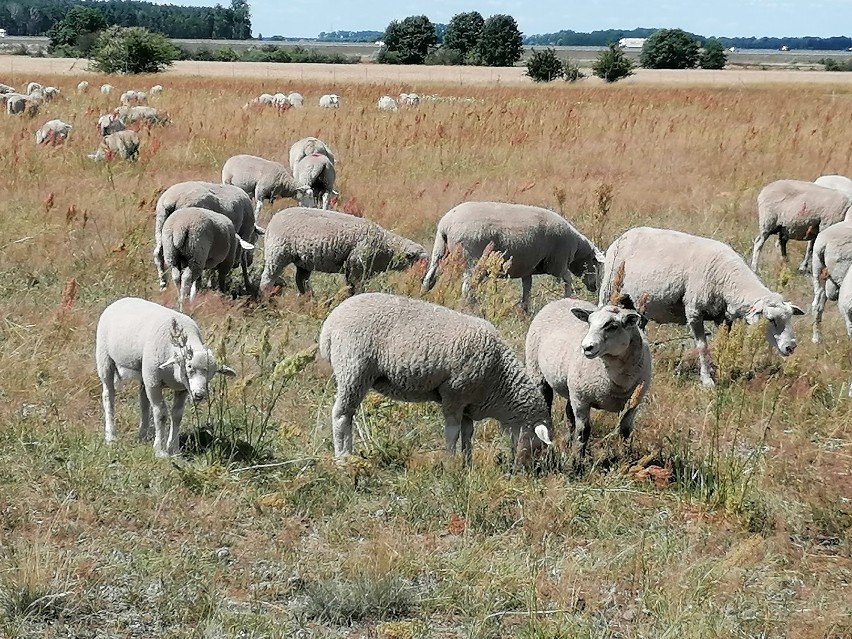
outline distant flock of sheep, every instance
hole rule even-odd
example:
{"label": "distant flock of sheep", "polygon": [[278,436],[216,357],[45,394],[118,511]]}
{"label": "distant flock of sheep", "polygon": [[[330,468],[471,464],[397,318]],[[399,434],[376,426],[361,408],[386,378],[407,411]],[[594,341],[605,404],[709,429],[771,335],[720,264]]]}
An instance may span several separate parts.
{"label": "distant flock of sheep", "polygon": [[[758,197],[758,229],[750,266],[729,244],[669,229],[642,227],[628,229],[603,252],[561,215],[543,208],[502,202],[462,202],[439,219],[430,257],[424,247],[365,219],[336,212],[336,157],[327,143],[310,136],[291,145],[288,165],[251,155],[232,156],[222,166],[221,183],[194,181],[175,184],[162,193],[156,205],[154,261],[161,290],[166,288],[168,271],[176,288],[179,312],[140,298],[123,298],[109,305],[99,318],[96,340],[96,368],[102,383],[106,441],[115,441],[114,401],[117,384],[132,379],[140,381],[140,439],[153,437],[156,456],[178,455],[178,435],[186,400],[203,401],[215,374],[234,376],[235,371],[216,362],[196,323],[182,312],[185,300],[194,298],[204,271],[215,272],[223,294],[231,269],[240,268],[245,291],[267,298],[276,292],[282,269],[293,263],[298,294],[309,294],[311,272],[343,273],[351,296],[332,310],[321,327],[317,352],[331,364],[337,387],[331,417],[334,452],[340,459],[353,452],[353,416],[370,389],[397,400],[441,404],[447,452],[455,452],[460,437],[464,462],[471,461],[473,421],[493,417],[510,433],[516,466],[528,464],[538,450],[553,443],[552,406],[555,393],[565,398],[569,437],[584,455],[590,434],[591,408],[622,414],[618,430],[625,439],[632,433],[635,414],[651,387],[652,357],[644,330],[647,322],[687,325],[698,350],[700,381],[710,388],[716,382],[703,323],[766,322],[766,340],[785,358],[797,349],[792,318],[805,312],[765,286],[757,275],[760,252],[769,235],[778,235],[782,257],[789,239],[809,242],[799,271],[811,270],[813,285],[813,342],[821,341],[820,326],[826,300],[836,300],[849,336],[852,332],[852,179],[826,175],[813,182],[781,179],[764,187]],[[382,293],[360,293],[365,278],[389,270],[403,270],[429,258],[421,288],[431,290],[448,255],[458,253],[464,260],[462,295],[471,302],[479,261],[493,251],[503,259],[503,275],[521,280],[521,308],[528,313],[533,275],[548,274],[563,282],[565,298],[547,303],[532,319],[526,340],[524,366],[493,325],[482,319],[418,299]],[[104,138],[130,132],[125,124],[148,99],[143,92],[125,92],[119,108],[97,121]],[[260,95],[245,106],[301,106],[301,94]],[[265,201],[293,198],[300,205],[274,212],[265,230],[257,224]],[[255,245],[264,237],[264,264],[258,288],[249,276]],[[599,297],[597,306],[572,297],[574,276]],[[122,143],[109,144],[106,151],[131,159]],[[385,95],[377,106],[383,110],[395,110],[397,101]],[[320,106],[337,108],[339,95],[320,97]],[[59,128],[37,131],[37,142],[59,132]],[[165,403],[163,388],[175,391],[171,411]],[[404,93],[403,105],[416,106],[417,95]],[[32,83],[25,96],[47,91]],[[168,120],[154,109],[157,124]]]}

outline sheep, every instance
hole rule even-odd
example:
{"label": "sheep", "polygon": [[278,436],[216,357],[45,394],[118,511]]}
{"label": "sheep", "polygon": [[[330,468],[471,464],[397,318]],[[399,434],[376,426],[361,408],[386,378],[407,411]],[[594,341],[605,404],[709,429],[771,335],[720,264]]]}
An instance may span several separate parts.
{"label": "sheep", "polygon": [[526,364],[529,375],[542,389],[548,408],[552,407],[554,391],[566,399],[565,415],[571,437],[575,431],[581,456],[585,455],[591,429],[590,408],[594,408],[617,413],[628,406],[619,423],[620,434],[625,440],[631,435],[637,408],[650,389],[652,367],[650,348],[640,327],[640,315],[634,310],[612,305],[598,307],[583,301],[571,298],[553,301],[544,306],[533,319],[526,338]]}
{"label": "sheep", "polygon": [[286,94],[280,93],[274,94],[273,99],[273,104],[279,109],[286,109],[292,107]]}
{"label": "sheep", "polygon": [[852,262],[852,221],[844,221],[833,225],[819,233],[814,243],[812,267],[812,278],[814,297],[812,304],[813,325],[812,343],[821,343],[821,322],[826,300],[838,300],[839,289]]}
{"label": "sheep", "polygon": [[[256,219],[250,198],[237,186],[195,181],[176,183],[161,194],[156,205],[154,261],[161,290],[167,287],[162,238],[162,228],[167,218],[177,209],[192,207],[199,207],[225,215],[232,223],[238,235],[247,243],[255,244],[259,235],[263,235],[264,229],[256,225]],[[245,252],[242,263],[244,283],[248,291],[250,287],[247,270],[253,264],[253,252]]]}
{"label": "sheep", "polygon": [[108,84],[105,84],[101,85],[100,90],[101,94],[106,95],[110,94],[114,89],[113,85]]}
{"label": "sheep", "polygon": [[244,262],[241,257],[241,251],[252,251],[255,247],[238,236],[230,219],[224,215],[199,207],[188,207],[175,210],[165,221],[162,228],[162,248],[165,265],[171,268],[173,281],[178,293],[178,305],[182,312],[185,299],[193,300],[196,294],[198,282],[204,269],[216,269],[219,289],[223,294],[227,293],[226,280],[228,272],[235,266]]}
{"label": "sheep", "polygon": [[40,93],[43,92],[43,87],[40,83],[34,82],[29,82],[26,88],[26,94],[31,95],[36,92]]}
{"label": "sheep", "polygon": [[89,88],[89,82],[84,80],[80,82],[79,82],[77,86],[77,91],[79,94],[83,94],[88,92]]}
{"label": "sheep", "polygon": [[15,115],[26,114],[33,118],[38,115],[40,108],[40,101],[34,100],[29,96],[17,94],[7,95],[6,107],[8,115]]}
{"label": "sheep", "polygon": [[275,106],[275,100],[274,96],[270,94],[264,93],[257,97],[253,98],[243,106],[244,110],[251,108],[269,106]]}
{"label": "sheep", "polygon": [[[102,399],[105,418],[105,442],[116,442],[115,411],[115,390],[121,383],[131,379],[140,381],[139,393],[140,417],[138,436],[140,440],[151,439],[150,417],[153,411],[154,433],[154,452],[157,458],[178,455],[180,427],[187,397],[195,404],[207,398],[209,381],[217,374],[234,377],[236,371],[226,366],[219,366],[212,351],[204,345],[198,325],[190,317],[141,298],[125,297],[110,304],[101,314],[97,326],[95,355],[97,372],[102,384]],[[174,399],[170,412],[163,396],[165,387],[174,390]],[[171,422],[167,431],[167,419]]]}
{"label": "sheep", "polygon": [[58,119],[47,121],[35,134],[36,144],[42,144],[46,142],[54,145],[59,144],[65,141],[73,126]]}
{"label": "sheep", "polygon": [[100,116],[97,122],[97,126],[101,136],[106,136],[126,129],[126,124],[121,120],[116,112],[111,112],[111,113]]}
{"label": "sheep", "polygon": [[784,357],[792,355],[797,345],[791,321],[792,316],[804,314],[802,310],[765,286],[737,252],[723,242],[676,231],[646,227],[637,227],[627,231],[611,244],[606,254],[603,284],[600,290],[599,301],[603,306],[616,288],[634,300],[645,300],[643,312],[647,319],[660,323],[687,324],[698,349],[701,383],[708,388],[715,385],[704,328],[704,321],[724,322],[730,327],[735,320],[742,319],[751,325],[763,318],[767,320],[766,340]]}
{"label": "sheep", "polygon": [[420,102],[420,98],[417,94],[413,93],[408,94],[406,93],[400,93],[399,100],[399,104],[405,106],[413,107],[418,106]]}
{"label": "sheep", "polygon": [[264,250],[265,263],[260,283],[261,293],[267,298],[271,292],[276,280],[286,266],[292,263],[296,268],[295,282],[300,295],[310,292],[310,276],[313,271],[344,274],[351,295],[360,290],[364,279],[370,275],[388,270],[402,270],[427,256],[422,246],[364,219],[333,211],[300,207],[293,207],[276,213],[267,225]]}
{"label": "sheep", "polygon": [[168,114],[155,108],[146,106],[123,106],[114,110],[113,114],[125,124],[141,123],[148,126],[159,125],[164,126],[170,122]]}
{"label": "sheep", "polygon": [[848,199],[852,202],[852,179],[841,175],[828,175],[817,178],[814,183],[821,186],[838,190],[844,193]]}
{"label": "sheep", "polygon": [[123,160],[134,160],[138,159],[138,152],[140,141],[137,133],[132,130],[123,130],[110,134],[106,135],[101,142],[98,149],[95,153],[89,155],[90,158],[96,161],[108,160],[113,158],[117,158]]}
{"label": "sheep", "polygon": [[551,419],[543,397],[509,346],[490,322],[420,300],[381,293],[365,293],[345,300],[330,313],[322,325],[319,338],[319,355],[331,364],[337,387],[331,418],[335,456],[341,459],[353,453],[352,431],[354,414],[370,388],[395,400],[418,402],[429,401],[441,403],[447,453],[454,454],[460,434],[464,464],[470,464],[472,456],[473,421],[488,418],[496,419],[511,435],[515,466],[529,462],[532,453],[551,443]]}
{"label": "sheep", "polygon": [[331,108],[338,109],[340,100],[339,96],[335,94],[327,94],[320,97],[319,102],[319,106],[322,108]]}
{"label": "sheep", "polygon": [[233,156],[226,161],[222,170],[222,183],[237,186],[255,199],[255,213],[258,217],[264,201],[269,200],[272,204],[275,199],[285,197],[294,199],[301,205],[310,204],[313,196],[313,190],[308,186],[303,186],[297,183],[285,166],[279,163],[255,156],[244,154]]}
{"label": "sheep", "polygon": [[291,170],[295,177],[296,167],[298,163],[303,157],[316,153],[320,153],[326,156],[334,164],[336,160],[334,155],[326,143],[315,137],[307,137],[298,141],[292,145],[289,154],[289,161]]}
{"label": "sheep", "polygon": [[148,93],[152,96],[157,95],[163,92],[163,89],[162,85],[156,84],[158,85],[155,85],[150,88]]}
{"label": "sheep", "polygon": [[302,158],[297,164],[294,177],[298,184],[311,189],[310,205],[328,210],[332,197],[339,197],[339,192],[335,190],[336,172],[334,163],[325,155],[318,153],[313,153]]}
{"label": "sheep", "polygon": [[44,88],[43,93],[45,101],[49,102],[52,101],[58,97],[61,91],[57,88],[52,86],[47,86],[49,87]]}
{"label": "sheep", "polygon": [[1,83],[0,84],[0,95],[5,94],[17,93],[17,90],[15,88],[5,84]]}
{"label": "sheep", "polygon": [[129,90],[121,94],[120,101],[123,106],[138,105],[147,105],[147,94],[142,91]]}
{"label": "sheep", "polygon": [[820,231],[844,219],[844,215],[851,205],[845,195],[838,191],[809,182],[794,180],[778,180],[764,187],[758,195],[759,232],[754,241],[751,267],[757,273],[760,252],[769,235],[778,234],[781,254],[785,261],[787,256],[786,246],[789,239],[808,241],[805,255],[799,267],[799,272],[805,272],[810,266],[814,240]]}
{"label": "sheep", "polygon": [[293,107],[298,108],[302,108],[304,103],[304,99],[302,95],[296,92],[292,92],[287,95],[288,100]]}
{"label": "sheep", "polygon": [[378,100],[377,106],[380,111],[397,111],[397,103],[391,96],[385,95]]}
{"label": "sheep", "polygon": [[597,247],[562,217],[549,210],[532,206],[494,202],[465,202],[448,211],[438,222],[430,264],[422,283],[423,290],[428,291],[435,285],[441,258],[458,246],[462,247],[465,263],[462,290],[464,296],[470,299],[470,285],[475,266],[490,244],[506,259],[506,276],[513,278],[520,278],[522,282],[521,308],[528,313],[533,274],[549,274],[562,280],[566,298],[572,294],[571,275],[581,277],[587,289],[596,292],[602,271],[603,255]]}

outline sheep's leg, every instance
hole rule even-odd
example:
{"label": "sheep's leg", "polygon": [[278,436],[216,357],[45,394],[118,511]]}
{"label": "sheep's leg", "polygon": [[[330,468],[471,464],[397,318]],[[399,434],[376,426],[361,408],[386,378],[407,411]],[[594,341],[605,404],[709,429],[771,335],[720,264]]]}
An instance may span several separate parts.
{"label": "sheep's leg", "polygon": [[146,383],[145,387],[152,410],[155,435],[153,445],[155,456],[161,458],[169,456],[165,445],[167,441],[167,431],[168,409],[164,398],[162,389],[158,383],[152,384]]}
{"label": "sheep's leg", "polygon": [[[335,457],[341,458],[353,453],[353,415],[363,400],[371,386],[371,382],[362,381],[358,384],[348,387],[343,384],[338,379],[338,387],[334,405],[332,409],[332,428]],[[360,375],[361,371],[354,371],[353,378],[357,380]]]}
{"label": "sheep's leg", "polygon": [[244,284],[245,289],[247,294],[251,294],[251,285],[249,277],[248,268],[248,256],[246,252],[242,250],[240,259],[240,263]]}
{"label": "sheep's leg", "polygon": [[105,442],[112,443],[117,440],[114,414],[115,392],[115,385],[114,374],[112,370],[108,370],[101,376],[103,388],[102,391],[102,399],[105,417]]}
{"label": "sheep's leg", "polygon": [[826,301],[826,294],[823,283],[817,277],[814,283],[815,295],[812,304],[813,323],[812,336],[812,342],[816,344],[820,343],[822,338],[821,329],[822,319]]}
{"label": "sheep's leg", "polygon": [[528,275],[521,278],[522,290],[522,296],[520,306],[525,313],[529,313],[529,302],[532,284],[532,275]]}
{"label": "sheep's leg", "polygon": [[628,439],[633,431],[635,415],[637,410],[637,405],[628,409],[621,418],[619,424],[619,433],[624,440]]}
{"label": "sheep's leg", "polygon": [[781,256],[784,261],[787,261],[788,257],[787,250],[787,244],[789,239],[787,233],[782,229],[779,233],[778,240],[779,248]]}
{"label": "sheep's leg", "polygon": [[467,303],[471,304],[476,301],[471,289],[471,283],[473,272],[473,268],[469,267],[465,269],[462,278],[462,284],[461,293],[463,298]]}
{"label": "sheep's leg", "polygon": [[222,295],[228,295],[227,279],[228,275],[230,269],[225,267],[221,267],[217,269],[217,282],[219,290]]}
{"label": "sheep's leg", "polygon": [[158,232],[156,239],[156,244],[153,253],[154,264],[157,270],[159,284],[160,290],[164,290],[167,288],[166,269],[164,258],[162,242],[160,234]]}
{"label": "sheep's leg", "polygon": [[151,439],[152,434],[151,429],[151,408],[146,389],[144,383],[140,383],[139,390],[140,420],[138,432],[138,439],[143,442]]}
{"label": "sheep's leg", "polygon": [[296,268],[295,281],[299,294],[307,294],[312,293],[310,282],[311,271],[297,266]]}
{"label": "sheep's leg", "polygon": [[330,192],[328,191],[324,191],[322,195],[321,201],[322,203],[322,209],[326,209],[325,210],[329,209],[330,197]]}
{"label": "sheep's leg", "polygon": [[808,242],[804,258],[798,268],[798,272],[802,273],[806,272],[810,270],[814,244],[815,244],[815,239],[808,240]]}
{"label": "sheep's leg", "polygon": [[688,325],[698,351],[700,370],[700,379],[703,385],[708,388],[713,388],[715,384],[707,341],[704,326],[703,320],[693,318],[688,321]]}
{"label": "sheep's leg", "polygon": [[472,461],[472,440],[474,429],[473,419],[463,414],[461,424],[461,451],[463,456],[464,464],[467,466],[471,465]]}
{"label": "sheep's leg", "polygon": [[175,456],[179,454],[179,443],[180,427],[184,413],[187,398],[189,393],[186,389],[181,391],[175,391],[171,412],[171,421],[169,435],[166,449],[169,456]]}
{"label": "sheep's leg", "polygon": [[769,234],[762,231],[755,239],[753,243],[753,251],[751,265],[753,271],[757,273],[760,253],[765,243],[769,236]]}
{"label": "sheep's leg", "polygon": [[585,457],[587,450],[587,446],[591,430],[591,424],[590,415],[591,407],[585,404],[578,404],[572,407],[576,422],[576,440],[579,447],[579,451],[580,457]]}
{"label": "sheep's leg", "polygon": [[547,382],[546,380],[542,380],[540,384],[541,390],[545,400],[549,414],[551,413],[554,396],[554,392],[551,386]]}
{"label": "sheep's leg", "polygon": [[570,273],[569,273],[564,277],[562,279],[564,287],[564,298],[571,298],[573,295],[573,288],[572,281]]}
{"label": "sheep's leg", "polygon": [[463,417],[461,411],[452,409],[445,406],[443,409],[444,427],[445,443],[445,449],[448,455],[455,455],[458,440],[462,430]]}
{"label": "sheep's leg", "polygon": [[569,441],[572,441],[576,428],[576,419],[572,404],[570,393],[566,399],[565,411],[566,425]]}

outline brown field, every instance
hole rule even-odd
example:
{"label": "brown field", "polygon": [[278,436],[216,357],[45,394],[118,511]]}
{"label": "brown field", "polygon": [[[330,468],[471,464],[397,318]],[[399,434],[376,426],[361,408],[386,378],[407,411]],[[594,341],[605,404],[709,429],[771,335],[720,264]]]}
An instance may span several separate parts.
{"label": "brown field", "polygon": [[[472,469],[443,457],[440,413],[435,406],[397,403],[371,394],[357,414],[356,459],[341,468],[331,458],[329,415],[335,389],[327,366],[297,355],[314,343],[322,319],[342,296],[340,275],[316,275],[313,299],[298,299],[288,270],[283,293],[266,303],[203,292],[189,311],[239,378],[215,386],[210,402],[187,411],[183,430],[212,433],[173,461],[154,460],[150,445],[136,442],[136,389],[119,393],[119,444],[104,446],[100,389],[93,362],[95,324],[105,305],[128,294],[175,305],[175,289],[159,292],[151,258],[154,203],[161,189],[184,179],[218,180],[223,161],[243,151],[286,161],[290,143],[309,134],[326,139],[337,154],[341,209],[368,217],[430,247],[437,219],[460,200],[485,199],[525,202],[557,209],[603,247],[632,225],[648,224],[710,235],[750,252],[757,190],[774,179],[852,173],[852,85],[839,76],[772,72],[733,86],[683,86],[642,80],[616,85],[523,85],[519,75],[474,83],[478,70],[454,76],[368,76],[380,67],[323,68],[324,76],[264,76],[265,65],[221,65],[226,77],[195,77],[194,62],[157,77],[109,78],[118,90],[165,85],[155,105],[170,112],[173,125],[144,132],[138,163],[94,163],[85,157],[98,143],[94,122],[116,99],[73,91],[82,76],[95,86],[108,79],[67,69],[70,61],[1,58],[1,81],[19,86],[32,79],[59,86],[64,96],[35,119],[0,118],[0,637],[264,638],[329,637],[433,638],[852,637],[852,404],[847,397],[852,349],[833,304],[826,310],[823,345],[809,342],[809,318],[798,319],[799,349],[785,361],[769,351],[759,327],[713,335],[720,384],[711,392],[699,387],[692,344],[682,327],[649,327],[656,367],[653,387],[628,447],[615,440],[616,415],[595,413],[589,460],[576,467],[562,455],[539,472],[510,474],[508,440],[491,421],[477,426]],[[425,298],[487,317],[521,353],[529,319],[516,311],[519,283],[489,279],[471,310],[459,298],[459,274],[450,268]],[[811,300],[811,282],[781,261],[773,244],[765,249],[761,273],[768,284],[805,309]],[[282,113],[240,110],[249,97],[269,89],[300,90],[309,107]],[[470,98],[380,115],[375,100],[402,90]],[[36,148],[32,132],[54,116],[76,125],[65,147]],[[420,269],[373,278],[365,288],[419,296]],[[541,278],[532,289],[534,310],[560,294],[557,283]],[[317,96],[333,90],[343,97],[339,111],[315,108]],[[560,450],[565,446],[562,417],[556,418]],[[280,65],[279,73],[299,73],[298,65]]]}

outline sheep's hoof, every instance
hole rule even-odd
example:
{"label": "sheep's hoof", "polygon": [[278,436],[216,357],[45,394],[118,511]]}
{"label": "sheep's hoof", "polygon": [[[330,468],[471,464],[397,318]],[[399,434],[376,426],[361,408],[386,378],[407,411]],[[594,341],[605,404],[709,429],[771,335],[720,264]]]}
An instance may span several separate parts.
{"label": "sheep's hoof", "polygon": [[707,389],[711,389],[715,388],[715,382],[712,378],[708,377],[702,377],[701,382],[703,387]]}
{"label": "sheep's hoof", "polygon": [[813,344],[819,344],[821,341],[821,336],[822,335],[814,333],[811,340]]}

